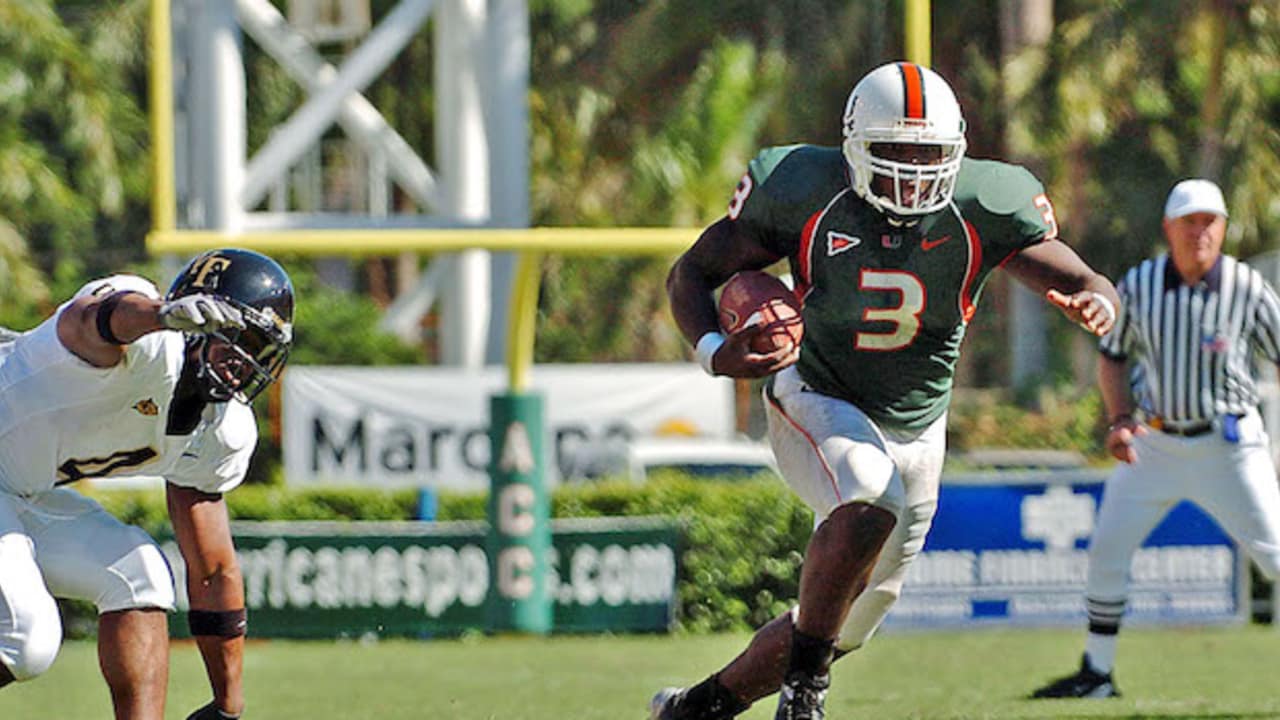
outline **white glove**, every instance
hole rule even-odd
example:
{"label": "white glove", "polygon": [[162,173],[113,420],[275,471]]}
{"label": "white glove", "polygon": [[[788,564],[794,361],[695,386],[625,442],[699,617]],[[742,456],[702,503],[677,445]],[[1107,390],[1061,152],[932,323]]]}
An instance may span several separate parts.
{"label": "white glove", "polygon": [[195,294],[178,298],[163,305],[159,312],[159,318],[166,328],[185,332],[205,334],[212,333],[230,327],[243,329],[245,325],[240,311],[225,301],[216,297],[202,294]]}

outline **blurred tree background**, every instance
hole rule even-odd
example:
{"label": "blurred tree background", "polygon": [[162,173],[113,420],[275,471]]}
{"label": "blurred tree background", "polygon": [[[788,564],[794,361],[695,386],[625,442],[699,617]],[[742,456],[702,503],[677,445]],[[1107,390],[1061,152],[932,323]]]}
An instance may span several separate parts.
{"label": "blurred tree background", "polygon": [[[959,0],[932,3],[933,65],[954,84],[967,117],[972,156],[1015,158],[1036,170],[1054,197],[1065,239],[1109,276],[1161,248],[1160,215],[1166,190],[1181,177],[1203,174],[1221,181],[1233,212],[1227,249],[1245,258],[1280,245],[1280,5],[1271,0],[1052,0],[1047,42],[1029,47],[1010,42],[999,19],[1031,0]],[[532,47],[530,103],[532,215],[537,226],[689,226],[690,238],[719,216],[748,159],[762,146],[798,142],[837,144],[842,103],[855,80],[878,64],[902,56],[902,0],[721,0],[529,0]],[[148,269],[142,238],[149,224],[145,44],[146,0],[9,0],[0,3],[0,324],[28,327],[87,277],[124,268]],[[670,259],[550,257],[546,260],[536,348],[538,361],[672,360],[689,357],[669,318],[662,286]],[[312,291],[304,294],[298,362],[407,362],[430,357],[372,332],[390,263],[368,260],[358,288],[373,298],[336,313],[344,297],[311,282],[307,262],[284,260]],[[365,93],[401,133],[430,159],[433,143],[430,36],[426,31]],[[1002,387],[1009,383],[1004,281],[997,273],[970,332],[959,380],[967,386]],[[303,101],[304,93],[247,40],[250,148]],[[1081,350],[1065,332],[1054,334],[1055,381],[1069,384]],[[374,21],[394,6],[393,0],[371,0]],[[353,342],[352,327],[368,330]]]}
{"label": "blurred tree background", "polygon": [[20,0],[0,3],[0,322],[24,328],[38,320],[49,300],[70,294],[88,277],[142,257],[140,242],[149,224],[146,120],[141,99],[145,96],[143,38],[146,2],[100,5],[87,2],[46,2]]}

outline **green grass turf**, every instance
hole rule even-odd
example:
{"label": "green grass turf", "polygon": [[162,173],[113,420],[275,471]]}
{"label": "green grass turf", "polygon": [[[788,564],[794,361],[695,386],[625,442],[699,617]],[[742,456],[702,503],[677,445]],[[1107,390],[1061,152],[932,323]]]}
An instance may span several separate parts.
{"label": "green grass turf", "polygon": [[[489,637],[423,642],[252,642],[246,657],[247,720],[386,720],[427,718],[445,720],[644,720],[647,698],[662,685],[696,682],[743,648],[746,635],[702,637],[628,636],[557,637],[548,639]],[[1235,628],[1131,629],[1121,635],[1117,680],[1126,697],[1116,700],[1030,701],[1022,698],[1039,684],[1076,667],[1083,640],[1081,632],[1065,630],[980,630],[971,632],[886,634],[836,665],[827,709],[830,720],[917,718],[1054,718],[1097,719],[1280,718],[1280,632],[1261,625]],[[67,643],[52,670],[38,680],[0,690],[0,716],[3,720],[109,718],[109,702],[91,642]],[[209,698],[195,646],[180,642],[174,646],[167,718],[179,720]],[[774,703],[767,699],[743,716],[749,720],[771,719]]]}

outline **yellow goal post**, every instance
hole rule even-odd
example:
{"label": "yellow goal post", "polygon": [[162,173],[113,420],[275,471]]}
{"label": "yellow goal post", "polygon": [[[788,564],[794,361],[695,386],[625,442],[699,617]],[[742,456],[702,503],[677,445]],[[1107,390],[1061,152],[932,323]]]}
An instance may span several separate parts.
{"label": "yellow goal post", "polygon": [[149,117],[152,142],[152,229],[145,241],[150,254],[188,254],[219,247],[234,246],[272,253],[318,256],[352,256],[393,255],[404,252],[436,253],[472,249],[519,252],[520,258],[509,312],[507,359],[511,391],[520,393],[527,389],[533,344],[541,256],[545,253],[676,255],[692,244],[699,231],[693,228],[611,228],[547,227],[520,229],[402,229],[398,228],[253,230],[229,233],[177,228],[174,129],[171,23],[169,0],[151,0],[148,32],[149,52]]}
{"label": "yellow goal post", "polygon": [[171,20],[169,0],[150,0],[148,38],[150,49],[149,75],[150,133],[152,140],[152,229],[145,241],[150,254],[181,254],[228,246],[248,248],[262,252],[317,256],[351,256],[392,255],[404,252],[436,253],[475,249],[521,253],[511,299],[507,337],[507,360],[510,390],[521,393],[528,388],[540,277],[540,260],[543,253],[675,255],[692,245],[699,231],[693,228],[611,228],[547,227],[520,229],[319,229],[257,230],[229,233],[177,228],[174,132]]}
{"label": "yellow goal post", "polygon": [[432,253],[474,249],[519,252],[519,262],[510,300],[507,334],[507,362],[510,391],[523,392],[528,388],[533,349],[542,255],[549,253],[612,255],[676,255],[688,248],[700,232],[698,228],[616,228],[538,227],[523,229],[297,229],[230,233],[175,229],[154,229],[147,235],[146,246],[151,254],[189,254],[212,248],[234,246],[272,254],[290,254],[308,256],[370,256],[393,255],[405,252]]}

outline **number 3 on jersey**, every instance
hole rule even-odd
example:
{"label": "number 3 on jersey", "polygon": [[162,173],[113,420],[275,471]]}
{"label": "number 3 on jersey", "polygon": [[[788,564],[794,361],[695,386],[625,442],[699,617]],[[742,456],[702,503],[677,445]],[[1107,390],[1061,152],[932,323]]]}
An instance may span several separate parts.
{"label": "number 3 on jersey", "polygon": [[925,307],[925,292],[923,284],[914,274],[901,271],[862,269],[859,278],[859,290],[890,290],[898,292],[900,301],[896,306],[884,308],[866,308],[863,313],[863,321],[894,323],[893,331],[879,333],[861,331],[855,334],[854,347],[859,350],[876,351],[894,351],[910,346],[920,328],[920,316]]}
{"label": "number 3 on jersey", "polygon": [[1033,201],[1035,206],[1041,211],[1041,216],[1047,227],[1044,237],[1045,240],[1052,240],[1057,238],[1058,234],[1058,226],[1052,204],[1049,200],[1046,195],[1042,193],[1036,196]]}

